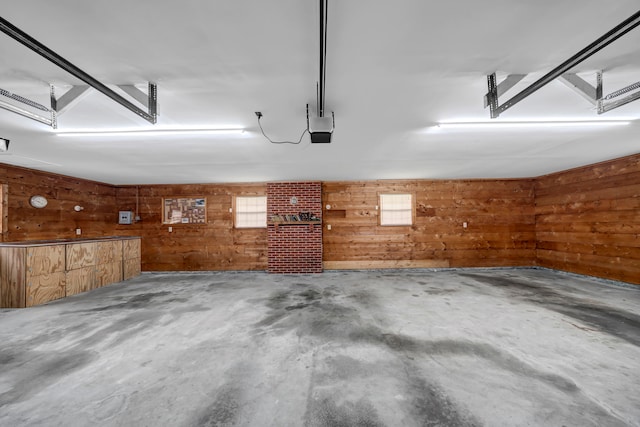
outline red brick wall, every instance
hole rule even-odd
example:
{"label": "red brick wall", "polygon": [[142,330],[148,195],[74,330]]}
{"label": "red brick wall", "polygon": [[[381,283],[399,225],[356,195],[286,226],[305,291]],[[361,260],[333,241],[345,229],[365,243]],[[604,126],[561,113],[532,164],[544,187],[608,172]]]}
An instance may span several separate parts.
{"label": "red brick wall", "polygon": [[[283,224],[275,225],[269,222],[268,231],[268,272],[289,274],[304,273],[322,273],[322,224]],[[322,187],[320,182],[288,182],[284,183],[267,183],[267,203],[268,221],[275,215],[297,215],[301,212],[309,212],[321,219],[322,213]],[[296,204],[291,203],[292,196],[298,200]]]}

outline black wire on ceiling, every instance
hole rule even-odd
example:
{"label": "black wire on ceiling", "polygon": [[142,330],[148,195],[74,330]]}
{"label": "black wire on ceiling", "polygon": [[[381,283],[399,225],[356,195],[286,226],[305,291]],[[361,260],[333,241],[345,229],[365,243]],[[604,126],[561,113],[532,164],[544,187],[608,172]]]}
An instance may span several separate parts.
{"label": "black wire on ceiling", "polygon": [[266,134],[263,128],[261,122],[262,114],[263,113],[259,112],[254,113],[256,114],[259,126],[262,134],[270,143],[275,144],[300,144],[305,134],[308,130],[309,129],[304,129],[298,140],[299,141],[277,141],[273,140],[268,136]]}

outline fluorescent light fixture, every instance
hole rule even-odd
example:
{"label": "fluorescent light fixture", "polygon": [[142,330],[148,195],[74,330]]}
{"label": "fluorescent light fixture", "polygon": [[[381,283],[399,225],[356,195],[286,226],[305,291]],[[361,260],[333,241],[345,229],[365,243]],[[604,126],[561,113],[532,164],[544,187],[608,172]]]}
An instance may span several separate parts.
{"label": "fluorescent light fixture", "polygon": [[0,152],[4,152],[8,151],[10,140],[9,140],[5,138],[0,138]]}
{"label": "fluorescent light fixture", "polygon": [[434,126],[435,129],[490,129],[527,128],[536,128],[540,129],[551,128],[561,128],[574,127],[578,128],[587,127],[600,127],[623,126],[631,124],[631,120],[549,120],[539,121],[533,120],[531,121],[489,121],[467,122],[441,122]]}
{"label": "fluorescent light fixture", "polygon": [[57,131],[55,135],[62,136],[74,137],[115,136],[139,136],[143,137],[147,136],[192,135],[209,135],[232,134],[242,134],[246,130],[242,128],[157,128],[153,129],[115,129],[109,130],[93,129],[82,129],[70,131]]}

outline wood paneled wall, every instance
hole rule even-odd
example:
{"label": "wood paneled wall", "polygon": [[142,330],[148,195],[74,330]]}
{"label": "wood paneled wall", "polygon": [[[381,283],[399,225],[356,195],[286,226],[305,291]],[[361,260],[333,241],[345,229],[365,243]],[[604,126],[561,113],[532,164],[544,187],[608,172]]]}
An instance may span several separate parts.
{"label": "wood paneled wall", "polygon": [[594,276],[640,284],[640,154],[541,177],[536,182],[537,261],[540,266]]}
{"label": "wood paneled wall", "polygon": [[[472,180],[438,181],[415,180],[399,181],[323,182],[324,232],[324,252],[325,268],[454,267],[498,266],[531,266],[535,264],[534,180]],[[416,206],[415,221],[412,226],[380,226],[377,207],[379,193],[413,193]],[[467,221],[467,228],[462,227]]]}
{"label": "wood paneled wall", "polygon": [[[3,225],[2,242],[77,237],[75,232],[78,227],[82,230],[82,237],[95,237],[113,234],[117,218],[115,187],[106,184],[13,166],[0,163],[0,182],[6,191],[6,197],[3,201]],[[29,203],[30,197],[37,194],[47,197],[48,205],[42,209],[33,208]],[[73,211],[76,204],[85,208],[80,212]]]}
{"label": "wood paneled wall", "polygon": [[[462,180],[440,181],[423,180],[326,182],[322,184],[324,268],[328,269],[355,268],[507,266],[540,266],[640,284],[640,158],[640,154],[532,179],[508,180]],[[267,270],[267,229],[233,229],[233,195],[265,195],[267,184],[220,184],[116,186],[1,164],[0,181],[3,191],[3,241],[16,241],[76,237],[75,229],[82,228],[82,238],[109,235],[142,235],[142,267],[143,271],[192,270]],[[207,198],[207,225],[174,225],[172,234],[162,222],[162,198],[203,196]],[[378,226],[378,193],[413,193],[417,204],[414,226],[384,227]],[[117,225],[118,210],[137,211],[142,221],[129,225]],[[34,193],[46,196],[50,204],[44,209],[31,208],[28,200]],[[84,211],[74,212],[74,205],[83,205]]]}
{"label": "wood paneled wall", "polygon": [[[164,185],[124,186],[117,189],[117,211],[122,210],[136,211],[136,193],[138,193],[137,212],[142,220],[131,225],[117,225],[115,234],[124,235],[142,236],[142,271],[246,270],[267,270],[267,229],[234,229],[232,216],[233,196],[266,195],[266,183],[257,184],[220,184]],[[162,199],[175,197],[205,197],[207,208],[207,224],[162,224]],[[170,225],[174,231],[167,231]]]}

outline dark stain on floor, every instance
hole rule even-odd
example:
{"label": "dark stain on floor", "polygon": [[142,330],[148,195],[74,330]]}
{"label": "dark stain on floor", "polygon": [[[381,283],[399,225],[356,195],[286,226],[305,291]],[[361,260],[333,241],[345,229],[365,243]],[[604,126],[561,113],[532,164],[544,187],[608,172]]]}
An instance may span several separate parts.
{"label": "dark stain on floor", "polygon": [[411,376],[407,385],[409,395],[411,396],[409,411],[420,426],[451,426],[470,427],[483,425],[480,421],[454,403],[444,390],[436,385],[428,382],[424,378],[417,376]]}
{"label": "dark stain on floor", "polygon": [[432,288],[422,291],[430,295],[445,295],[452,294],[458,292],[457,290],[453,289],[447,289]]}
{"label": "dark stain on floor", "polygon": [[236,421],[241,408],[241,390],[232,384],[224,384],[217,392],[211,406],[203,410],[195,426],[216,427],[224,427],[237,425]]}
{"label": "dark stain on floor", "polygon": [[522,280],[513,278],[496,277],[470,273],[461,275],[487,285],[502,288],[509,292],[510,297],[535,304],[585,323],[600,331],[620,338],[636,346],[640,346],[640,316],[617,308],[600,304],[564,293],[557,292],[551,288]]}
{"label": "dark stain on floor", "polygon": [[361,399],[356,402],[344,402],[340,404],[336,403],[332,398],[326,397],[312,400],[309,403],[305,417],[305,427],[384,427],[384,425],[379,419],[377,412],[371,403],[365,399]]}
{"label": "dark stain on floor", "polygon": [[71,351],[51,352],[23,351],[7,352],[3,351],[0,357],[3,361],[0,365],[0,370],[11,373],[13,388],[0,394],[0,407],[20,402],[28,399],[55,382],[90,363],[98,358],[98,353],[87,351]]}
{"label": "dark stain on floor", "polygon": [[[71,310],[63,312],[63,314],[68,314],[91,313],[102,312],[114,310],[130,310],[143,309],[149,307],[157,308],[158,304],[168,304],[172,302],[188,302],[188,299],[183,298],[161,299],[162,297],[173,294],[167,291],[161,291],[159,292],[155,292],[139,294],[134,295],[125,300],[123,297],[108,298],[115,301],[124,301],[119,303],[96,307],[91,309]],[[99,288],[100,291],[108,288]]]}
{"label": "dark stain on floor", "polygon": [[[385,330],[370,318],[362,319],[362,307],[358,307],[358,299],[340,296],[314,299],[310,304],[302,293],[280,292],[269,298],[267,304],[271,309],[259,324],[271,331],[281,333],[293,330],[299,337],[326,342],[374,345],[389,350],[407,366],[407,370],[416,374],[407,376],[408,409],[417,421],[423,420],[423,425],[448,425],[472,426],[482,424],[469,413],[467,409],[456,402],[438,384],[419,375],[420,369],[413,365],[414,360],[426,357],[469,357],[469,363],[489,363],[500,369],[527,380],[538,381],[580,400],[588,400],[573,381],[560,375],[537,368],[509,353],[486,343],[461,340],[423,340]],[[360,419],[354,402],[346,401],[338,404],[330,399],[322,399],[317,403],[312,402],[308,413],[311,418],[307,425],[379,425],[377,419]],[[323,372],[322,376],[332,376],[332,372]]]}

